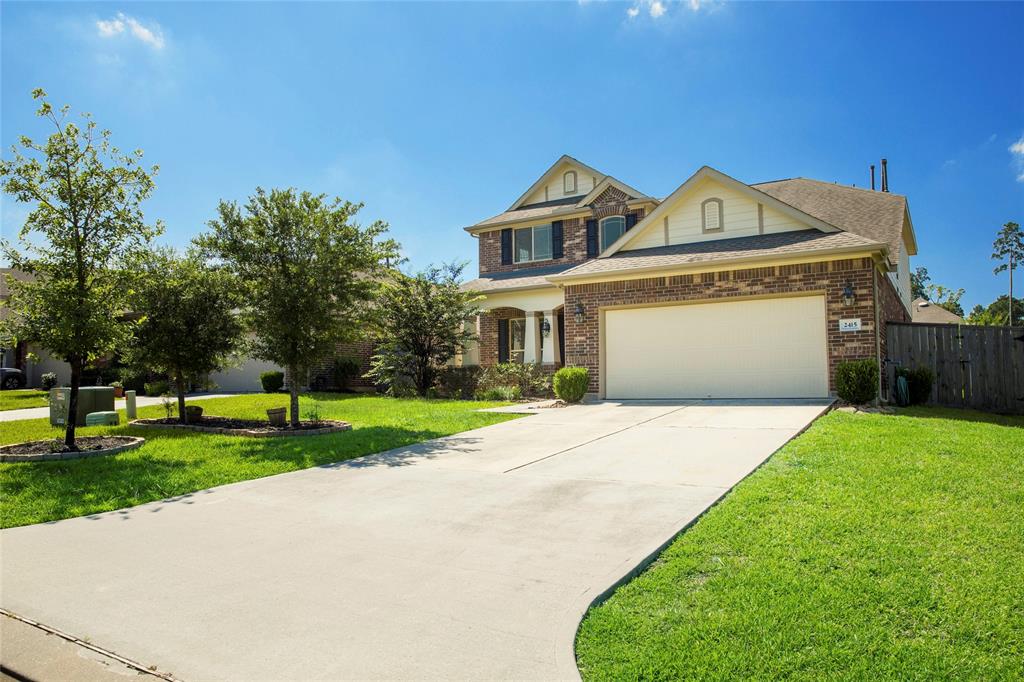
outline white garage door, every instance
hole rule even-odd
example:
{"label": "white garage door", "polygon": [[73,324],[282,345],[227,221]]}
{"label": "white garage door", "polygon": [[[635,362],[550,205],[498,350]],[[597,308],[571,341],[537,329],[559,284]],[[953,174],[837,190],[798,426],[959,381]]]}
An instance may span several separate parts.
{"label": "white garage door", "polygon": [[605,314],[605,391],[607,398],[751,398],[824,397],[828,395],[825,306],[822,295],[716,303],[610,310]]}

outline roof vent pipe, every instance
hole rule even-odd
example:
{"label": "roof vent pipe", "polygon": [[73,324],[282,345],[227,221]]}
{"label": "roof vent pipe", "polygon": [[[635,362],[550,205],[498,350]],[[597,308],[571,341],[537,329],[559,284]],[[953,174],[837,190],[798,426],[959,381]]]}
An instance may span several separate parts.
{"label": "roof vent pipe", "polygon": [[875,165],[871,163],[870,168],[870,186],[872,191],[876,190],[875,175]]}
{"label": "roof vent pipe", "polygon": [[881,160],[881,192],[889,192],[889,188],[887,168],[887,159],[883,158]]}

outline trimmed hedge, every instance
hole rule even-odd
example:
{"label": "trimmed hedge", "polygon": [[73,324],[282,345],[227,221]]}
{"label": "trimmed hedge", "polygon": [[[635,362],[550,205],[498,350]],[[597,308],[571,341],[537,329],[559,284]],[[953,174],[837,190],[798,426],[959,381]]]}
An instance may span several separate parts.
{"label": "trimmed hedge", "polygon": [[563,401],[571,403],[579,402],[586,394],[589,383],[589,369],[582,367],[563,367],[554,374],[553,381],[554,392]]}
{"label": "trimmed hedge", "polygon": [[150,396],[159,396],[168,395],[170,392],[170,382],[166,380],[153,380],[155,381],[145,383],[144,386],[145,395]]}
{"label": "trimmed hedge", "polygon": [[840,398],[851,404],[862,404],[870,402],[876,398],[878,385],[879,371],[877,362],[871,358],[862,360],[846,361],[838,364],[836,370],[836,390]]}
{"label": "trimmed hedge", "polygon": [[280,391],[284,384],[284,373],[280,371],[268,371],[260,374],[260,379],[263,390],[268,393],[274,393]]}

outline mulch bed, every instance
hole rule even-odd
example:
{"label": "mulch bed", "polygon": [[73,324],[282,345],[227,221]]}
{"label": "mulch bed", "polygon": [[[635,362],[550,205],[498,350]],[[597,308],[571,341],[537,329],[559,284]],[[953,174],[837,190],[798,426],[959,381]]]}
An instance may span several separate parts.
{"label": "mulch bed", "polygon": [[17,462],[67,460],[110,455],[139,447],[144,443],[144,438],[124,436],[87,436],[76,438],[77,451],[65,451],[62,440],[45,440],[14,444],[0,447],[0,462]]}
{"label": "mulch bed", "polygon": [[248,437],[271,437],[317,435],[350,430],[351,426],[348,422],[332,420],[322,420],[318,422],[301,421],[296,429],[288,425],[281,427],[271,425],[267,420],[251,420],[205,415],[184,425],[174,418],[139,419],[129,423],[133,426],[168,429],[174,429]]}

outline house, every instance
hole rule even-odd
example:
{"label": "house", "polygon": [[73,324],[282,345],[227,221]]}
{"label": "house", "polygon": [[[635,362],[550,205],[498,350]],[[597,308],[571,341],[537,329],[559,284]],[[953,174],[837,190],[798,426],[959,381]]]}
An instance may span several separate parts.
{"label": "house", "polygon": [[949,324],[965,324],[965,320],[961,317],[923,298],[919,297],[912,301],[911,308],[911,322],[916,323]]}
{"label": "house", "polygon": [[571,157],[563,155],[504,212],[465,228],[479,243],[479,277],[463,285],[485,295],[477,325],[480,345],[466,353],[465,363],[538,362],[551,371],[564,364],[589,368],[592,393],[608,399],[823,397],[835,394],[835,368],[842,360],[885,357],[885,324],[910,319],[910,258],[918,249],[905,196],[798,178],[749,185],[705,165],[661,201]]}

